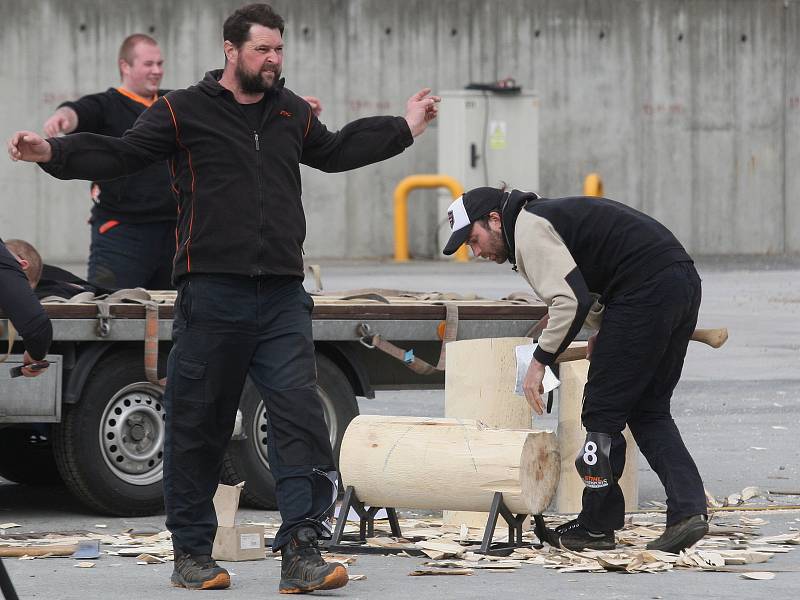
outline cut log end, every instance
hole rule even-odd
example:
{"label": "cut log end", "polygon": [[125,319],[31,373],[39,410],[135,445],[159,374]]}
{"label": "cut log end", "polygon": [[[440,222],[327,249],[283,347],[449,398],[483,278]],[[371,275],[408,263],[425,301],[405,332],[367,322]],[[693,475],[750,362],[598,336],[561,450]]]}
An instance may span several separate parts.
{"label": "cut log end", "polygon": [[530,514],[540,514],[546,510],[555,495],[559,483],[560,463],[560,457],[557,438],[553,432],[540,432],[535,436],[529,436],[523,447],[520,465],[520,475],[521,495],[527,505]]}

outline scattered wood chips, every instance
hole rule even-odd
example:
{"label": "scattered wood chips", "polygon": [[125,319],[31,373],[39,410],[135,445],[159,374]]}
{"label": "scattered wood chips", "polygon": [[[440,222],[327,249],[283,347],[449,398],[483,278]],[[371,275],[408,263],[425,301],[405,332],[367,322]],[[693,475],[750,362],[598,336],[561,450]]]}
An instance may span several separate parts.
{"label": "scattered wood chips", "polygon": [[[718,500],[707,493],[711,518],[709,534],[693,547],[677,555],[646,549],[646,544],[660,536],[664,530],[663,515],[652,513],[630,515],[623,529],[617,533],[617,549],[610,551],[591,551],[575,552],[545,545],[541,548],[530,547],[539,541],[532,531],[523,532],[523,541],[531,546],[515,548],[508,556],[488,556],[477,553],[483,537],[483,529],[457,525],[443,525],[441,519],[409,518],[399,520],[403,538],[391,537],[387,521],[376,521],[376,537],[366,539],[367,546],[411,558],[423,556],[424,562],[409,572],[411,576],[471,575],[481,571],[509,573],[531,565],[566,573],[594,572],[651,573],[670,571],[725,571],[738,573],[741,578],[766,581],[775,577],[774,573],[748,570],[748,565],[761,565],[770,561],[776,553],[787,553],[800,544],[800,532],[794,526],[789,533],[761,536],[758,529],[770,522],[760,516],[736,516],[735,510],[747,511],[753,500],[759,501],[754,510],[769,511],[770,492],[753,486]],[[17,534],[10,532],[0,532],[0,547],[31,547],[77,544],[88,539],[100,541],[104,555],[135,558],[135,564],[158,564],[174,560],[170,533],[148,525],[116,534],[110,532],[84,531]],[[325,559],[351,565],[357,560],[353,555],[325,552]],[[274,538],[280,524],[276,522],[253,523],[264,526],[265,538]],[[494,542],[506,542],[507,529],[498,524]],[[548,527],[554,527],[567,520],[566,516],[547,517]],[[344,534],[358,534],[359,523],[347,522]],[[0,530],[19,527],[16,523],[3,523]],[[365,580],[366,575],[350,575],[352,581]],[[77,567],[90,568],[94,563],[76,563]],[[23,556],[22,560],[32,560],[33,556]]]}

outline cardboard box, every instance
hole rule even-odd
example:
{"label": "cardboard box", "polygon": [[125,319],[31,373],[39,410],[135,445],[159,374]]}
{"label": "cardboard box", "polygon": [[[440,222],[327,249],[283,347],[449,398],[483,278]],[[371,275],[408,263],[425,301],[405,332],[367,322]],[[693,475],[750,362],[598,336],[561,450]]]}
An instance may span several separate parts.
{"label": "cardboard box", "polygon": [[215,560],[228,561],[265,560],[264,529],[262,525],[238,525],[231,527],[218,527],[213,545],[212,556]]}
{"label": "cardboard box", "polygon": [[244,482],[233,486],[219,484],[213,500],[218,521],[218,525],[212,550],[212,556],[215,560],[230,561],[261,560],[265,559],[264,531],[263,525],[236,525],[235,518],[240,495]]}
{"label": "cardboard box", "polygon": [[244,482],[234,486],[219,484],[214,496],[213,501],[219,527],[235,527],[235,516],[238,509],[238,505],[242,487]]}

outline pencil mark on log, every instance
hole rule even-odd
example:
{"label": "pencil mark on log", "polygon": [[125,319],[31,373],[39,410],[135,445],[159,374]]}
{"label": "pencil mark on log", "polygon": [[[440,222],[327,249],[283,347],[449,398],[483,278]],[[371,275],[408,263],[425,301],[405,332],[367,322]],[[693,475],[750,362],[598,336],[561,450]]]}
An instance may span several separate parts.
{"label": "pencil mark on log", "polygon": [[477,473],[478,471],[477,464],[476,464],[467,433],[467,429],[464,424],[460,419],[457,419],[462,428],[462,434],[469,453],[470,460],[473,466],[474,471]]}
{"label": "pencil mark on log", "polygon": [[398,438],[389,450],[384,461],[383,468],[384,473],[387,468],[389,460],[393,453],[395,449],[403,438],[413,429],[414,425],[411,425]]}

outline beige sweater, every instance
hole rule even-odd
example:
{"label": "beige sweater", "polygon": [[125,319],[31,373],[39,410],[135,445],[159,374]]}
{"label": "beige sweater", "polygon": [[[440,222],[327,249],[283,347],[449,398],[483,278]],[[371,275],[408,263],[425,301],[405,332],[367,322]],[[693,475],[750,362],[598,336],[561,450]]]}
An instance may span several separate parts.
{"label": "beige sweater", "polygon": [[[538,341],[539,346],[549,353],[556,353],[562,345],[575,318],[578,306],[576,295],[566,279],[568,275],[577,268],[576,262],[559,234],[548,220],[523,209],[518,216],[514,230],[516,263],[520,273],[531,286],[536,294],[548,306],[549,322]],[[597,300],[599,293],[589,290],[596,299],[585,322],[585,326],[594,329],[599,329],[604,307]]]}

